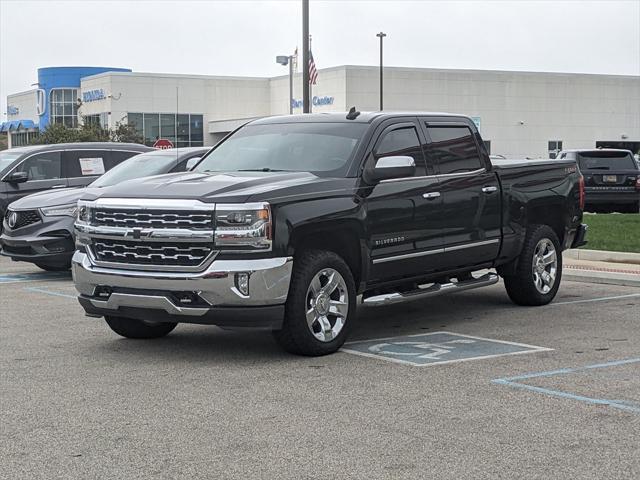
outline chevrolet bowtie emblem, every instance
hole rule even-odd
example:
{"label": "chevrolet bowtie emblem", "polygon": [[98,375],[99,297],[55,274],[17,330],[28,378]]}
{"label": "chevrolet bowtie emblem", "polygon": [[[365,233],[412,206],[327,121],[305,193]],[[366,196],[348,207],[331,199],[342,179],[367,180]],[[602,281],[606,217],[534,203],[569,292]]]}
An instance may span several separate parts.
{"label": "chevrolet bowtie emblem", "polygon": [[142,228],[134,228],[132,232],[132,234],[133,238],[138,240],[139,239],[142,237]]}

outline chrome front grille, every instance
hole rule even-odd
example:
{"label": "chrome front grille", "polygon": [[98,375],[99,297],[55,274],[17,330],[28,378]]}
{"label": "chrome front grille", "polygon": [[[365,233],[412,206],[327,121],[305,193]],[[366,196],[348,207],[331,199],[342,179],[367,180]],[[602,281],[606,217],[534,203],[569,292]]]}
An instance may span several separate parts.
{"label": "chrome front grille", "polygon": [[163,267],[169,266],[192,267],[197,267],[203,264],[214,253],[212,247],[206,243],[188,242],[153,242],[143,243],[125,240],[95,239],[91,246],[95,258],[100,262],[109,263]]}
{"label": "chrome front grille", "polygon": [[114,209],[98,208],[93,213],[92,225],[111,227],[148,228],[167,228],[197,230],[213,230],[214,226],[213,221],[213,215],[211,211],[183,210],[156,210],[128,209]]}

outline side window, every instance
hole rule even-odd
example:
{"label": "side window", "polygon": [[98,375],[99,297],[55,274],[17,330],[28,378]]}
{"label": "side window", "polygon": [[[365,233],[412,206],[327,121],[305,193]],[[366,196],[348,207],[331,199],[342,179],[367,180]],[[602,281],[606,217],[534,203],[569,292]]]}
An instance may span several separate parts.
{"label": "side window", "polygon": [[30,157],[20,164],[15,170],[15,172],[26,172],[28,175],[28,181],[47,180],[58,179],[62,178],[62,173],[60,152],[44,152]]}
{"label": "side window", "polygon": [[431,140],[428,147],[427,152],[430,161],[439,164],[439,174],[461,173],[478,170],[483,167],[473,135],[470,129],[465,126],[428,126],[427,130]]}
{"label": "side window", "polygon": [[65,174],[67,178],[77,178],[87,176],[96,176],[101,175],[106,171],[106,167],[108,154],[108,150],[68,150],[63,153],[63,159]]}
{"label": "side window", "polygon": [[198,154],[190,157],[179,162],[175,167],[170,170],[170,173],[181,172],[187,171],[187,167],[193,167],[194,164],[197,163],[197,159],[201,158],[205,154]]}
{"label": "side window", "polygon": [[109,170],[117,165],[130,158],[144,152],[135,152],[116,150],[111,150],[111,156],[110,160],[106,166],[106,170]]}
{"label": "side window", "polygon": [[409,126],[399,128],[383,133],[376,146],[374,154],[376,160],[382,157],[389,156],[408,156],[413,157],[416,165],[416,176],[425,176],[425,163],[418,135],[415,127]]}

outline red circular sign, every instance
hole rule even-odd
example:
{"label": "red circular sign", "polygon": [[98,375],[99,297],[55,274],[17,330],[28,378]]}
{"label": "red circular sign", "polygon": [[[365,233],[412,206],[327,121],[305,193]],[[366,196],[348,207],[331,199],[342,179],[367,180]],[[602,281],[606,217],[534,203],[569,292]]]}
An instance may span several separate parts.
{"label": "red circular sign", "polygon": [[170,140],[166,139],[158,139],[153,145],[154,148],[161,149],[170,149],[174,147],[173,143]]}

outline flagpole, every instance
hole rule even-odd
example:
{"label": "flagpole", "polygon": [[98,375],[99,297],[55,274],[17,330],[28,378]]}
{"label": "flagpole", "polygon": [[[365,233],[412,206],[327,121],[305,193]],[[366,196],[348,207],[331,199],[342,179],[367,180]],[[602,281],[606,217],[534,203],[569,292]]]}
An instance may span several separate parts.
{"label": "flagpole", "polygon": [[[309,82],[309,113],[312,113],[312,105],[313,107],[312,100],[312,92],[313,86],[311,82]],[[311,59],[312,51],[312,36],[310,33],[309,38],[309,47],[310,57]]]}
{"label": "flagpole", "polygon": [[310,113],[309,96],[309,85],[310,87],[309,78],[309,0],[302,0],[302,29],[303,43],[302,47],[303,53],[303,73],[302,77],[303,83],[303,113]]}

